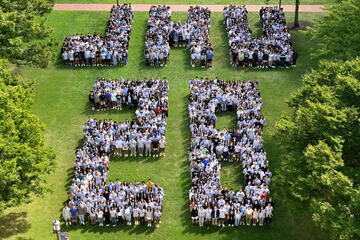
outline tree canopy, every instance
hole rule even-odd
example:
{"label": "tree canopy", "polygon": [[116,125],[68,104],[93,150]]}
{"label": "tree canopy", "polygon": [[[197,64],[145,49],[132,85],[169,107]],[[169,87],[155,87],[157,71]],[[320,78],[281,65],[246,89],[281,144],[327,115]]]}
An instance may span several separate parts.
{"label": "tree canopy", "polygon": [[323,17],[318,19],[313,28],[307,28],[306,34],[312,39],[318,41],[313,48],[313,52],[312,56],[320,59],[324,58],[345,60],[352,59],[357,56],[360,56],[360,23],[359,19],[360,13],[360,0],[343,0],[339,1],[327,8],[330,12]]}
{"label": "tree canopy", "polygon": [[280,186],[275,189],[287,200],[284,202],[295,216],[299,215],[306,209],[310,209],[313,221],[333,239],[358,239],[360,235],[360,179],[359,175],[360,164],[360,59],[343,62],[322,61],[318,70],[313,70],[304,77],[304,86],[293,94],[287,104],[293,109],[293,114],[285,114],[276,125],[276,137],[285,153],[280,169],[275,177],[275,183]]}
{"label": "tree canopy", "polygon": [[0,147],[0,213],[6,208],[18,205],[28,201],[31,193],[38,194],[43,193],[45,189],[46,175],[50,173],[55,167],[55,155],[52,149],[44,145],[45,139],[43,133],[44,129],[44,125],[36,115],[32,112],[33,98],[33,82],[14,75],[13,71],[8,68],[8,64],[6,60],[0,60]]}
{"label": "tree canopy", "polygon": [[54,4],[54,0],[2,0],[0,3],[0,56],[16,63],[34,65],[42,67],[46,67],[54,55],[54,53],[51,48],[55,44],[55,40],[50,38],[51,30],[46,24],[47,16],[51,11]]}

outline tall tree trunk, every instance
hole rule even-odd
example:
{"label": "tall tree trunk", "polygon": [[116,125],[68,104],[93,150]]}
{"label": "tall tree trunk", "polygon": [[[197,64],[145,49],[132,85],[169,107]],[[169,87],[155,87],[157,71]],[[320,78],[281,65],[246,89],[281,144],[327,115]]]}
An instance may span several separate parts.
{"label": "tall tree trunk", "polygon": [[281,6],[282,0],[279,0],[279,8],[281,8]]}
{"label": "tall tree trunk", "polygon": [[300,0],[296,0],[295,13],[294,24],[294,28],[298,28],[300,26],[299,23],[298,17],[299,9]]}

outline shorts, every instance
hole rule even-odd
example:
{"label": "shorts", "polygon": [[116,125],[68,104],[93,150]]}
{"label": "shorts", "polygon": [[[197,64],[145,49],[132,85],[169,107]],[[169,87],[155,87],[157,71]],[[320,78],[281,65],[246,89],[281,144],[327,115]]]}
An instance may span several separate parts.
{"label": "shorts", "polygon": [[192,220],[197,220],[198,219],[197,215],[196,217],[191,217]]}

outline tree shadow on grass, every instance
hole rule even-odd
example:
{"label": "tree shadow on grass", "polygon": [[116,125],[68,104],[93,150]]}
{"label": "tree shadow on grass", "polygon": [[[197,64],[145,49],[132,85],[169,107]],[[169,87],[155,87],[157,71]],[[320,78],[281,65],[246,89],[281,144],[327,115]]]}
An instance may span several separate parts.
{"label": "tree shadow on grass", "polygon": [[27,232],[30,228],[31,224],[26,220],[27,214],[26,212],[13,212],[11,213],[5,214],[1,216],[0,217],[0,239],[7,239],[14,235]]}
{"label": "tree shadow on grass", "polygon": [[116,227],[109,226],[105,226],[101,227],[97,225],[93,226],[89,223],[88,223],[84,226],[78,225],[66,226],[64,223],[61,227],[62,231],[66,231],[69,232],[79,230],[83,233],[97,233],[102,234],[107,233],[111,233],[115,234],[121,232],[125,232],[129,234],[129,235],[133,235],[135,234],[137,235],[142,234],[149,235],[155,232],[156,228],[154,224],[151,228],[143,226],[136,225],[138,226],[131,225],[133,226],[128,226],[124,224],[119,226],[118,224]]}

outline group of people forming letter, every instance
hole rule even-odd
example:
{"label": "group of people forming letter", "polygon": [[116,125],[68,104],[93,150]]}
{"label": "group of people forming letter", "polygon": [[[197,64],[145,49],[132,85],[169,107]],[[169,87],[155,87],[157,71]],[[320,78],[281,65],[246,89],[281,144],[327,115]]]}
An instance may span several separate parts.
{"label": "group of people forming letter", "polygon": [[[219,79],[210,80],[197,77],[189,81],[190,91],[188,111],[189,111],[191,136],[189,150],[190,172],[192,185],[189,191],[190,211],[193,225],[199,224],[200,227],[207,225],[224,226],[257,225],[262,226],[266,223],[270,224],[272,219],[274,204],[270,195],[269,185],[272,174],[269,169],[268,161],[263,146],[262,131],[265,124],[265,120],[261,113],[263,104],[257,81],[227,81]],[[221,161],[237,161],[242,164],[245,188],[241,188],[236,192],[221,185],[220,178]],[[216,129],[216,112],[235,111],[238,119],[236,128],[224,129]]]}
{"label": "group of people forming letter", "polygon": [[152,6],[149,12],[148,27],[145,44],[145,53],[146,65],[151,66],[166,66],[169,59],[170,46],[179,47],[189,46],[190,48],[191,63],[192,67],[199,66],[203,67],[203,68],[212,66],[213,52],[209,37],[210,29],[210,10],[207,8],[197,6],[195,7],[191,6],[188,11],[188,15],[187,19],[184,23],[172,21],[171,18],[171,11],[170,6],[160,5],[158,6]]}
{"label": "group of people forming letter", "polygon": [[122,78],[118,80],[105,80],[105,78],[97,78],[89,97],[94,109],[125,108],[134,108],[137,118],[131,121],[118,122],[111,120],[97,120],[90,117],[85,124],[83,128],[84,144],[76,150],[76,158],[74,166],[74,175],[70,189],[70,193],[66,205],[63,210],[63,216],[67,226],[79,221],[82,226],[88,221],[94,225],[118,226],[124,223],[128,225],[137,224],[151,226],[153,222],[159,228],[162,212],[163,202],[165,194],[160,186],[149,179],[147,183],[138,181],[132,182],[116,180],[107,182],[111,153],[125,157],[129,155],[134,156],[138,155],[158,157],[165,154],[166,143],[165,138],[166,123],[168,115],[168,82],[166,78],[162,79],[126,80]]}
{"label": "group of people forming letter", "polygon": [[244,67],[271,68],[280,67],[284,68],[295,67],[298,55],[291,43],[291,36],[286,25],[285,13],[282,8],[274,7],[262,7],[260,11],[260,18],[262,26],[263,34],[260,38],[253,37],[248,21],[248,13],[245,6],[238,6],[230,5],[229,7],[225,7],[223,11],[224,17],[224,22],[226,26],[228,37],[230,56],[230,61],[233,67]]}
{"label": "group of people forming letter", "polygon": [[128,51],[131,32],[131,27],[133,19],[133,12],[131,4],[126,4],[122,5],[114,5],[111,10],[110,14],[110,18],[108,22],[108,27],[105,35],[96,33],[92,34],[78,34],[67,36],[62,46],[61,53],[64,64],[72,66],[126,66],[128,59]]}

